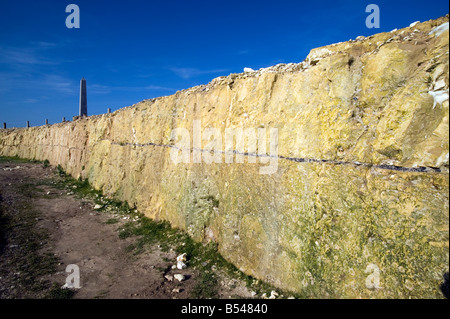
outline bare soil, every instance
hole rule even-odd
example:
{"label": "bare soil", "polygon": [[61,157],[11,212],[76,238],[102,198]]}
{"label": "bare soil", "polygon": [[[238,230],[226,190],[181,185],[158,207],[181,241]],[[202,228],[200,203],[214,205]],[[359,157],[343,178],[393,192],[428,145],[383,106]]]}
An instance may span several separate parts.
{"label": "bare soil", "polygon": [[[179,299],[192,298],[192,291],[198,284],[200,273],[191,267],[181,270],[171,268],[175,264],[177,255],[173,249],[163,251],[157,243],[137,254],[131,248],[137,242],[134,236],[121,239],[118,234],[122,225],[127,222],[126,217],[121,217],[114,211],[99,211],[94,209],[95,204],[92,200],[77,197],[70,189],[57,187],[59,176],[56,169],[39,163],[8,161],[2,160],[0,164],[0,299],[33,298],[94,298],[111,299],[124,298]],[[251,298],[252,296],[243,282],[220,274],[218,293],[219,298]],[[78,265],[80,273],[80,289],[61,289],[70,273],[66,271],[66,267],[71,264]],[[179,282],[175,279],[171,281],[165,278],[178,273],[184,275],[186,280]]]}

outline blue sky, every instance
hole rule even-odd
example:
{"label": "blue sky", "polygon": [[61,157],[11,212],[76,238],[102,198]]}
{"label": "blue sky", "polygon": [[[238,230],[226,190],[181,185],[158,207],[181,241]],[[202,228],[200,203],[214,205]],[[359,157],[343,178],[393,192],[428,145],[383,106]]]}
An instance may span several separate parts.
{"label": "blue sky", "polygon": [[[60,122],[63,116],[69,119],[78,114],[79,82],[82,77],[87,79],[88,115],[105,113],[108,107],[113,110],[134,104],[145,99],[172,94],[179,90],[206,83],[219,76],[242,72],[244,67],[256,69],[282,63],[301,62],[313,48],[403,27],[417,20],[424,21],[437,18],[450,12],[448,1],[439,0],[425,1],[360,1],[296,1],[278,0],[266,1],[226,0],[192,1],[82,0],[45,0],[33,1],[0,1],[0,123],[6,122],[9,127],[23,127],[28,119],[32,126],[44,124],[46,117],[50,123]],[[380,6],[380,29],[368,29],[364,23],[368,14],[364,10],[371,2]],[[66,6],[72,3],[77,4],[80,10],[80,29],[66,28]]]}

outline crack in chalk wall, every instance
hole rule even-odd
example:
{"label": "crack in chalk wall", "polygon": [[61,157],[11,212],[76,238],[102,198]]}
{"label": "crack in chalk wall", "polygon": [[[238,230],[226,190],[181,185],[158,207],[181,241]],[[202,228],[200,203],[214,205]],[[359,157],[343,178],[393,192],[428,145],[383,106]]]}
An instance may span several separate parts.
{"label": "crack in chalk wall", "polygon": [[[146,147],[150,146],[168,148],[172,148],[181,150],[194,151],[209,153],[228,155],[239,155],[249,157],[256,157],[271,158],[275,157],[279,159],[300,163],[316,163],[338,165],[350,165],[385,170],[397,171],[415,173],[434,173],[449,174],[448,169],[445,169],[433,167],[425,167],[421,166],[413,167],[409,167],[385,164],[377,164],[354,161],[344,161],[321,159],[309,158],[289,157],[281,155],[273,155],[261,154],[246,152],[241,152],[236,150],[226,151],[220,151],[211,149],[191,148],[184,148],[169,144],[162,144],[150,142],[146,143],[115,142],[107,139],[103,139],[96,143],[107,141],[114,145],[125,147],[125,146],[140,147]],[[40,144],[36,144],[36,146],[51,147],[56,147],[67,148],[69,151],[74,150],[78,150],[88,152],[91,150],[85,148],[71,147],[64,145]],[[13,145],[5,144],[4,147],[15,147],[19,146],[30,147],[33,145],[19,144]]]}

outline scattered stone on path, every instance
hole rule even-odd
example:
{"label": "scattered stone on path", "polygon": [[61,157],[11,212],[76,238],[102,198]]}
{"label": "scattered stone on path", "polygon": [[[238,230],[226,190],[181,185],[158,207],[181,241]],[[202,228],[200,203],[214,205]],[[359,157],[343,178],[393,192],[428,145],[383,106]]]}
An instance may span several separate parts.
{"label": "scattered stone on path", "polygon": [[177,261],[177,265],[176,268],[182,270],[180,269],[184,269],[188,267],[187,266],[184,262],[180,261]]}
{"label": "scattered stone on path", "polygon": [[187,258],[187,254],[185,253],[183,253],[176,258],[177,262],[177,268],[181,270],[187,268],[186,262],[185,264]]}

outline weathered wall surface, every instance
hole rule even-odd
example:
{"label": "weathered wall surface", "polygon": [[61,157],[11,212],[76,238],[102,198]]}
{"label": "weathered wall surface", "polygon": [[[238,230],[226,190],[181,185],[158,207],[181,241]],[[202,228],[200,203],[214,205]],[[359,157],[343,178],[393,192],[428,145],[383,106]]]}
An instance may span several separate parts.
{"label": "weathered wall surface", "polygon": [[[439,285],[449,266],[449,100],[434,100],[433,95],[448,96],[449,72],[448,31],[429,34],[435,27],[448,21],[448,16],[393,32],[333,45],[313,50],[305,61],[299,64],[281,65],[258,71],[217,78],[209,84],[178,92],[171,96],[148,100],[112,113],[49,126],[0,130],[0,155],[49,160],[52,165],[59,164],[75,177],[88,178],[91,184],[105,193],[135,205],[149,217],[168,220],[175,226],[185,229],[197,240],[215,240],[222,255],[247,273],[282,287],[316,298],[377,298],[440,297]],[[193,120],[201,120],[202,128],[214,127],[223,131],[231,127],[279,129],[278,154],[298,161],[279,157],[277,173],[265,175],[259,174],[260,163],[225,164],[187,163],[174,164],[170,158],[171,130],[182,127],[192,132]],[[380,288],[367,289],[378,271]],[[325,160],[312,162],[304,159]]]}

